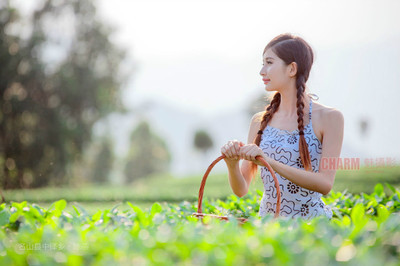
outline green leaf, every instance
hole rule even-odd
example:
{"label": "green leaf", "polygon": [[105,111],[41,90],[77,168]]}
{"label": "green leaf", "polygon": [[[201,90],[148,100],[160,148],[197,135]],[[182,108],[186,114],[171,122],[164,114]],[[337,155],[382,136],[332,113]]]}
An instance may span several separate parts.
{"label": "green leaf", "polygon": [[382,196],[383,193],[384,195],[384,189],[381,183],[379,183],[375,185],[374,191],[378,196]]}
{"label": "green leaf", "polygon": [[37,204],[33,203],[32,205],[31,203],[32,208],[36,209],[40,214],[42,217],[44,214],[43,209],[39,206]]}
{"label": "green leaf", "polygon": [[152,205],[151,210],[151,216],[153,216],[157,213],[163,212],[162,211],[162,205],[161,207],[160,203],[156,202]]}
{"label": "green leaf", "polygon": [[106,224],[109,220],[110,218],[108,214],[111,212],[107,209],[103,211],[103,223]]}
{"label": "green leaf", "polygon": [[11,216],[9,212],[7,211],[9,210],[3,209],[4,210],[0,211],[0,226],[1,226],[5,225],[9,223],[10,217]]}
{"label": "green leaf", "polygon": [[345,215],[344,217],[343,215],[342,224],[343,225],[347,227],[349,227],[351,224],[351,220],[349,216]]}
{"label": "green leaf", "polygon": [[128,201],[127,204],[133,209],[136,214],[136,216],[138,220],[141,224],[147,224],[147,221],[145,213],[140,209],[140,207],[133,205]]}
{"label": "green leaf", "polygon": [[89,215],[85,208],[78,203],[79,202],[74,202],[74,203],[76,206],[80,211],[81,212],[77,212],[76,208],[74,208],[76,212],[80,215],[85,216],[89,216]]}
{"label": "green leaf", "polygon": [[378,203],[376,199],[377,198],[371,198],[366,207],[366,209],[369,209],[370,207],[374,207],[378,205]]}
{"label": "green leaf", "polygon": [[385,181],[385,185],[394,193],[396,193],[396,189],[390,184],[386,182]]}
{"label": "green leaf", "polygon": [[61,212],[64,210],[67,204],[67,202],[63,199],[60,200],[55,202],[55,209]]}
{"label": "green leaf", "polygon": [[74,206],[72,206],[78,216],[80,215],[80,213],[77,208],[73,205]]}
{"label": "green leaf", "polygon": [[351,213],[351,218],[354,225],[354,229],[353,230],[349,237],[349,239],[354,239],[362,230],[367,223],[369,219],[366,217],[365,216],[365,208],[363,204],[362,203],[358,203],[352,208]]}
{"label": "green leaf", "polygon": [[29,209],[29,214],[35,219],[39,220],[40,222],[44,222],[44,218],[42,214],[36,207],[32,206]]}
{"label": "green leaf", "polygon": [[133,209],[134,206],[131,202],[127,201],[126,203]]}
{"label": "green leaf", "polygon": [[102,212],[103,211],[99,210],[92,216],[92,221],[95,222],[96,222],[101,218]]}
{"label": "green leaf", "polygon": [[14,213],[10,216],[9,221],[11,223],[15,223],[19,217],[21,213],[22,212],[18,211]]}
{"label": "green leaf", "polygon": [[390,213],[384,205],[380,204],[379,204],[377,208],[377,213],[378,213],[376,221],[377,221],[379,225],[380,224],[385,221],[386,221],[390,214]]}
{"label": "green leaf", "polygon": [[352,208],[351,213],[351,219],[354,225],[357,227],[365,225],[368,220],[364,218],[365,214],[365,208],[363,204],[362,203],[358,203]]}

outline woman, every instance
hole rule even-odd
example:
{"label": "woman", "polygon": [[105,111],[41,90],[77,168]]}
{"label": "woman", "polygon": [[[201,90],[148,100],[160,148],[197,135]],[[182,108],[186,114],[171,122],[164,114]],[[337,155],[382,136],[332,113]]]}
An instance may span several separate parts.
{"label": "woman", "polygon": [[[263,66],[260,72],[267,91],[276,91],[270,103],[263,112],[256,113],[252,118],[248,135],[248,144],[235,140],[230,141],[221,148],[229,173],[229,181],[233,191],[237,196],[241,197],[247,194],[251,182],[258,170],[258,165],[261,165],[261,176],[264,186],[264,192],[260,205],[259,215],[264,216],[268,213],[276,213],[277,193],[272,175],[264,165],[254,157],[260,155],[268,162],[275,172],[280,185],[281,197],[280,216],[299,217],[307,219],[321,215],[332,218],[332,209],[321,200],[322,195],[327,195],[333,187],[336,171],[335,167],[327,168],[319,167],[321,158],[339,158],[343,141],[344,117],[339,110],[314,102],[310,95],[305,93],[306,85],[314,58],[312,48],[300,37],[287,33],[275,37],[265,48],[263,54]],[[239,164],[240,159],[244,159],[240,169]]]}

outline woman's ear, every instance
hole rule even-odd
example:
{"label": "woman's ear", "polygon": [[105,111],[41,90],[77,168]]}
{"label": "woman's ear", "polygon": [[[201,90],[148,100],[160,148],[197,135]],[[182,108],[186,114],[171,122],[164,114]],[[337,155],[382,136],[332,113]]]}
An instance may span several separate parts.
{"label": "woman's ear", "polygon": [[289,76],[292,77],[296,76],[297,72],[297,63],[295,62],[291,62],[293,63],[290,63],[288,67],[289,69]]}

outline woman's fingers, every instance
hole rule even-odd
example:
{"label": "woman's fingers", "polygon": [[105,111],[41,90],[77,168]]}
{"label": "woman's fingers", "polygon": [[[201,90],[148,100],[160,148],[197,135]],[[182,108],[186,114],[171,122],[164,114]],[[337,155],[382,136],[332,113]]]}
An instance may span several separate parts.
{"label": "woman's fingers", "polygon": [[245,146],[247,147],[242,147],[240,151],[240,157],[246,160],[255,161],[257,156],[260,155],[260,151],[258,147],[250,146]]}
{"label": "woman's fingers", "polygon": [[221,152],[222,153],[227,157],[229,157],[227,158],[231,157],[229,147],[229,145],[225,144],[227,145],[225,145],[222,147]]}
{"label": "woman's fingers", "polygon": [[235,155],[237,155],[239,150],[239,147],[238,142],[234,142],[233,145],[235,151]]}
{"label": "woman's fingers", "polygon": [[233,157],[235,152],[234,148],[235,150],[233,142],[231,142],[228,144],[229,150],[229,156],[232,157]]}
{"label": "woman's fingers", "polygon": [[250,146],[245,146],[240,148],[239,156],[244,159],[247,160],[249,160],[248,154]]}
{"label": "woman's fingers", "polygon": [[232,142],[230,141],[225,145],[223,147],[223,151],[225,152],[223,152],[227,158],[231,159],[233,157],[234,151],[234,146]]}
{"label": "woman's fingers", "polygon": [[235,145],[235,157],[236,159],[240,159],[240,144],[239,142],[235,142],[234,147]]}
{"label": "woman's fingers", "polygon": [[233,141],[232,142],[232,155],[238,157],[240,148],[239,145],[239,141],[235,140]]}
{"label": "woman's fingers", "polygon": [[253,161],[257,160],[254,158],[259,155],[259,151],[258,150],[254,150],[254,152],[253,150],[250,156],[252,161]]}
{"label": "woman's fingers", "polygon": [[241,156],[242,152],[242,147],[246,145],[242,142],[237,140],[233,140],[231,141],[230,141],[221,148],[221,153],[225,155],[228,159],[233,160],[239,160],[244,157]]}

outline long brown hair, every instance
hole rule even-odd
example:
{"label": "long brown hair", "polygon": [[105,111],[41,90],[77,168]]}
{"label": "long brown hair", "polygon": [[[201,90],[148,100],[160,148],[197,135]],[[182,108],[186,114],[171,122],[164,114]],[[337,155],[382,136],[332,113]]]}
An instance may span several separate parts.
{"label": "long brown hair", "polygon": [[[297,66],[296,80],[297,100],[296,107],[297,105],[298,125],[300,139],[299,143],[300,159],[306,171],[311,171],[311,160],[307,143],[304,136],[304,124],[303,119],[304,97],[306,85],[314,58],[314,55],[312,49],[302,38],[293,35],[289,33],[285,33],[277,36],[268,43],[263,52],[263,56],[267,49],[271,48],[274,53],[288,65],[293,62],[296,62]],[[281,93],[277,92],[273,95],[271,102],[266,107],[261,120],[260,128],[261,132],[258,133],[253,142],[258,146],[260,145],[262,134],[259,134],[265,129],[280,105],[281,97]],[[251,168],[253,173],[257,171],[257,164],[251,162]]]}

